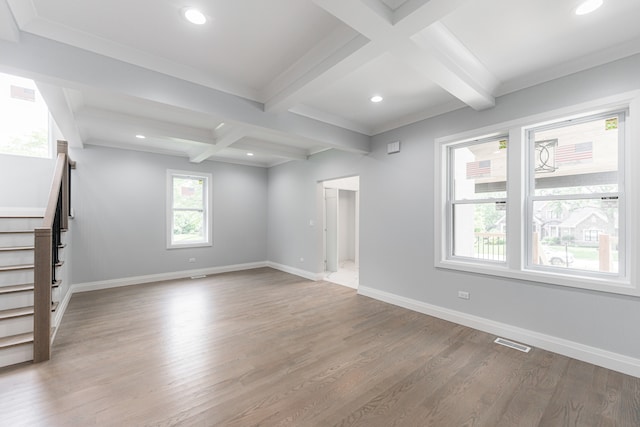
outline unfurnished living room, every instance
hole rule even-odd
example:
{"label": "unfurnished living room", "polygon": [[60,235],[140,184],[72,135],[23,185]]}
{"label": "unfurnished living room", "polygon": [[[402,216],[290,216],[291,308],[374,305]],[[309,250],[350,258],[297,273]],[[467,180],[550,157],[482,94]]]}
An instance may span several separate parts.
{"label": "unfurnished living room", "polygon": [[0,426],[530,426],[640,426],[640,33],[638,0],[84,0],[0,0]]}

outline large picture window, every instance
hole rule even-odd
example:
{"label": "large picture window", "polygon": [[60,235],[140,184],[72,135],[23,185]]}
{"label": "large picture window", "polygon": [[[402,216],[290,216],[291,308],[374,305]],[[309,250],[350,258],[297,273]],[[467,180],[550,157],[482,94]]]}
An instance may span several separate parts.
{"label": "large picture window", "polygon": [[211,175],[207,174],[168,170],[167,175],[167,217],[168,232],[167,243],[168,248],[211,246],[210,203],[210,189]]}
{"label": "large picture window", "polygon": [[610,98],[602,103],[592,102],[459,134],[436,139],[434,235],[436,267],[602,291],[640,296],[638,277],[640,226],[630,219],[640,216],[640,169],[634,166],[640,162],[640,147],[633,143],[640,139],[640,124],[636,118],[640,112],[640,92],[635,92]]}

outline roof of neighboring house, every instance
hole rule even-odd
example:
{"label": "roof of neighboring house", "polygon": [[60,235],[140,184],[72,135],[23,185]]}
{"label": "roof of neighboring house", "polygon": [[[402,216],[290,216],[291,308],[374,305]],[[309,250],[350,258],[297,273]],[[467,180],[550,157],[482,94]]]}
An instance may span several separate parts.
{"label": "roof of neighboring house", "polygon": [[582,208],[571,212],[567,218],[559,224],[559,227],[568,228],[573,228],[580,224],[592,216],[595,215],[603,221],[608,221],[608,218],[596,209],[594,208]]}

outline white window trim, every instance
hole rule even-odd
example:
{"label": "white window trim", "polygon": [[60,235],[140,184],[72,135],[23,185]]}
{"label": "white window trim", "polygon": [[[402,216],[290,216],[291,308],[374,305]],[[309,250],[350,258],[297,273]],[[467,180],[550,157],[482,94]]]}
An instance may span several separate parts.
{"label": "white window trim", "polygon": [[[640,296],[640,285],[638,279],[640,228],[633,219],[632,213],[640,214],[640,168],[631,166],[640,162],[640,148],[635,142],[640,140],[640,91],[633,91],[584,103],[477,129],[435,139],[434,158],[434,267],[481,274],[618,294]],[[447,184],[447,149],[451,145],[501,134],[509,133],[508,170],[526,170],[523,144],[526,140],[525,129],[564,119],[580,117],[624,109],[628,110],[625,132],[624,179],[626,183],[624,213],[627,219],[625,249],[627,256],[626,269],[616,278],[598,277],[547,271],[534,271],[525,267],[527,254],[524,245],[527,228],[521,226],[522,218],[526,217],[525,190],[525,177],[523,173],[512,173],[507,179],[507,230],[511,230],[507,240],[507,252],[509,256],[506,265],[489,265],[471,260],[450,259],[447,255],[447,214],[446,210]]]}
{"label": "white window trim", "polygon": [[[208,173],[168,169],[166,175],[166,245],[167,249],[195,248],[196,247],[209,247],[213,245],[212,238],[212,174]],[[173,226],[172,222],[173,216],[173,177],[177,175],[204,179],[204,190],[203,194],[205,198],[205,235],[206,241],[202,242],[177,244],[172,243],[172,232]]]}

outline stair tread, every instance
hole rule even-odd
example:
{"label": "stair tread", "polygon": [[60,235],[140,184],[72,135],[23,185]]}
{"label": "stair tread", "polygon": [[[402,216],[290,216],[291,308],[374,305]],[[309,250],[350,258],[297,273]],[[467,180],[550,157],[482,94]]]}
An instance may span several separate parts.
{"label": "stair tread", "polygon": [[33,283],[28,283],[26,284],[22,284],[7,286],[0,287],[0,295],[3,294],[18,292],[28,291],[32,291],[33,289]]}
{"label": "stair tread", "polygon": [[[0,320],[33,315],[34,313],[34,308],[32,305],[27,307],[23,307],[5,310],[0,310]],[[52,302],[51,307],[51,311],[53,312],[59,307],[59,302]]]}
{"label": "stair tread", "polygon": [[34,247],[32,246],[18,246],[14,247],[0,247],[0,252],[20,251],[23,251],[34,250]]}
{"label": "stair tread", "polygon": [[[4,266],[0,267],[0,272],[5,271],[6,271],[29,270],[34,268],[34,264],[26,264],[22,265]],[[60,267],[64,265],[64,261],[58,261],[55,265],[56,267]]]}
{"label": "stair tread", "polygon": [[33,315],[33,306],[23,307],[5,310],[0,310],[0,320],[28,316]]}
{"label": "stair tread", "polygon": [[[9,293],[29,291],[33,291],[34,287],[34,283],[24,283],[26,284],[21,284],[6,286],[0,286],[0,295]],[[52,283],[52,288],[57,288],[62,284],[62,280],[57,280]]]}
{"label": "stair tread", "polygon": [[19,334],[0,338],[0,348],[5,348],[14,346],[33,342],[33,333],[26,333],[22,334]]}
{"label": "stair tread", "polygon": [[3,271],[11,271],[24,270],[33,269],[35,265],[31,264],[26,264],[24,265],[20,265],[4,266],[0,267],[0,272]]}

